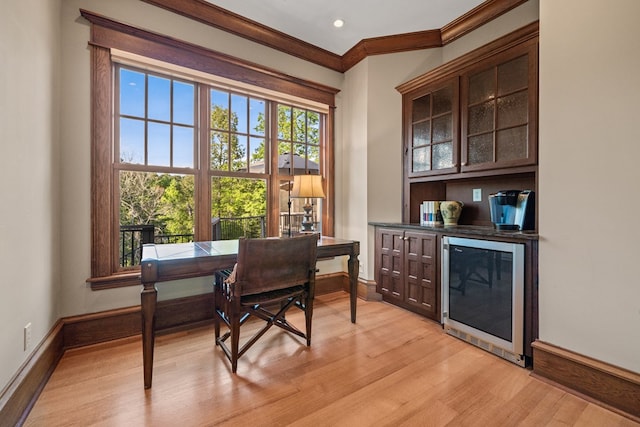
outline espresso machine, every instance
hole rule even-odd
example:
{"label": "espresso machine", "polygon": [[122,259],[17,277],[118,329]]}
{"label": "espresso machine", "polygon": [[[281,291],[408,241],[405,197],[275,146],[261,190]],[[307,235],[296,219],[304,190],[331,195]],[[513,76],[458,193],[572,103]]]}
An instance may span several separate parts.
{"label": "espresso machine", "polygon": [[518,231],[531,230],[535,229],[535,195],[534,191],[528,190],[502,190],[489,195],[489,200],[491,220],[497,230],[510,231]]}

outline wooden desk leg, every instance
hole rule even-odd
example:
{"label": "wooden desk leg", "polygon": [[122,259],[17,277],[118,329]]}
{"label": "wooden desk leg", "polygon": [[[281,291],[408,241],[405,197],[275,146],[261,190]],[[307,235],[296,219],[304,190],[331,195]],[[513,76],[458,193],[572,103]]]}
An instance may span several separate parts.
{"label": "wooden desk leg", "polygon": [[356,316],[357,294],[357,287],[359,271],[359,262],[358,258],[359,250],[359,245],[353,248],[355,249],[350,255],[348,261],[348,271],[350,283],[350,296],[351,318],[351,323],[356,323]]}
{"label": "wooden desk leg", "polygon": [[145,389],[151,388],[152,382],[154,345],[155,339],[155,325],[156,315],[155,317],[157,298],[157,289],[154,283],[145,283],[141,295],[142,330],[143,352],[144,384]]}

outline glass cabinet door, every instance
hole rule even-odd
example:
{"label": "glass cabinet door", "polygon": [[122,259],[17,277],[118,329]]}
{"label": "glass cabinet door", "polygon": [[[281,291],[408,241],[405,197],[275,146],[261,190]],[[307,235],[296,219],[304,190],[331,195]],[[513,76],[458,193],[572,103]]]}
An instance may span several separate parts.
{"label": "glass cabinet door", "polygon": [[408,156],[408,168],[409,176],[420,176],[434,174],[456,172],[458,164],[458,97],[458,79],[454,79],[443,85],[424,89],[410,98],[407,147],[405,151]]}
{"label": "glass cabinet door", "polygon": [[537,66],[537,58],[533,49],[529,48],[502,58],[495,65],[465,74],[462,80],[462,157],[461,170],[465,171],[534,164],[537,160],[536,146],[537,130],[535,124],[537,120],[537,85],[532,77],[531,68]]}

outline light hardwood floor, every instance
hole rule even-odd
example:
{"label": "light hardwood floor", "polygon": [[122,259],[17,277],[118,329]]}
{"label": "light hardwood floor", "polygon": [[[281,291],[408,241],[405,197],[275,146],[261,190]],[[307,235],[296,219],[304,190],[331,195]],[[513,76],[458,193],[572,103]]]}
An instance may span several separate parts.
{"label": "light hardwood floor", "polygon": [[[156,343],[153,388],[143,389],[141,342],[138,337],[66,352],[27,419],[26,426],[200,426],[219,425],[242,426],[491,426],[639,426],[630,420],[531,377],[529,371],[445,334],[440,325],[386,303],[358,301],[358,324],[350,324],[348,294],[340,292],[317,297],[314,307],[312,346],[308,348],[298,339],[274,327],[239,360],[238,375],[231,374],[229,364],[213,341],[213,327],[206,327],[158,337]],[[295,323],[303,314],[297,310],[287,317]]]}

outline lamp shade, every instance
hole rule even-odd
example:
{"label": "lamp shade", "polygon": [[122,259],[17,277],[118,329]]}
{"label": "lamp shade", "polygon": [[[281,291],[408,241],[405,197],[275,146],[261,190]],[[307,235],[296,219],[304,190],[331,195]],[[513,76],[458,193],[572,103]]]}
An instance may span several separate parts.
{"label": "lamp shade", "polygon": [[324,198],[325,196],[322,186],[322,176],[318,175],[295,175],[291,192],[291,197],[298,198]]}

